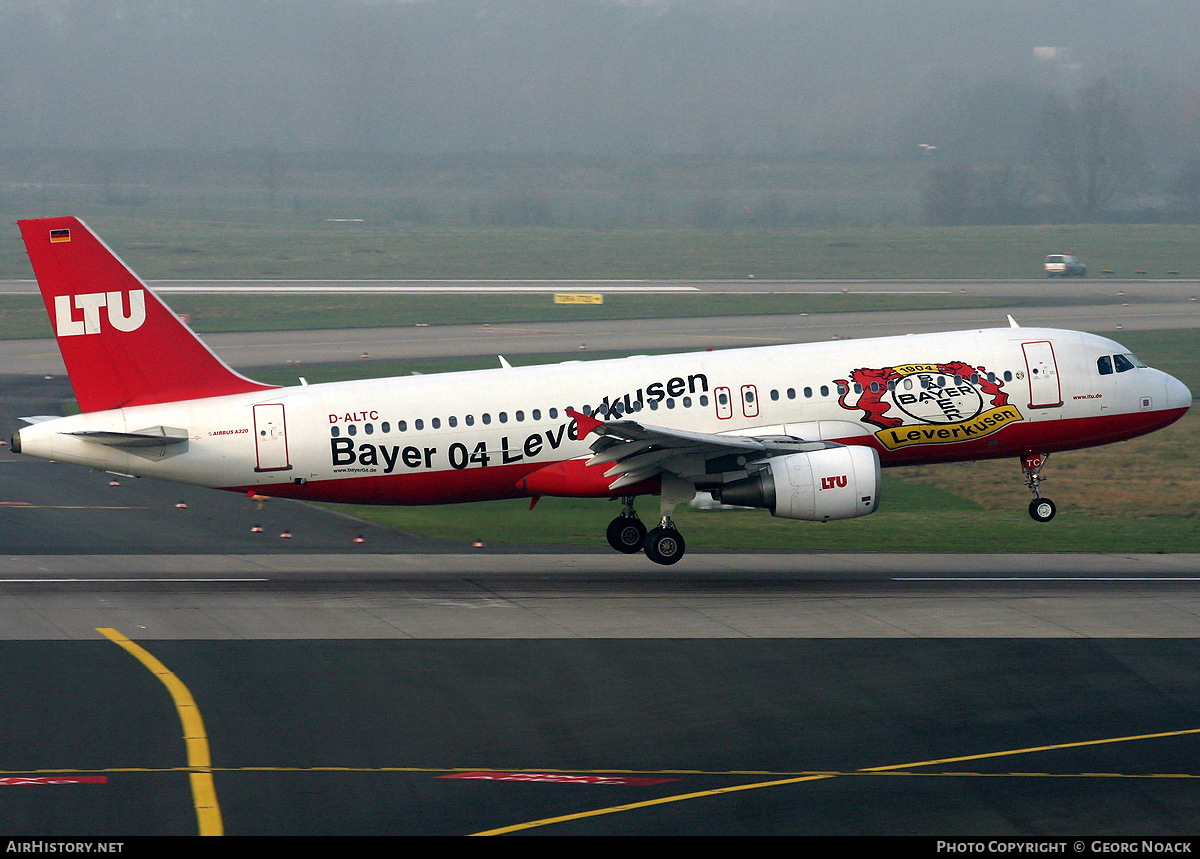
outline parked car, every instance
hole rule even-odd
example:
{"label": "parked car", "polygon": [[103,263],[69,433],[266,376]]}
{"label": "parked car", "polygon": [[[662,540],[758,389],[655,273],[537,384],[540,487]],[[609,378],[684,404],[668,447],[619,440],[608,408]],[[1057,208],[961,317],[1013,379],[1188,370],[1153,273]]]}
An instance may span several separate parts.
{"label": "parked car", "polygon": [[1053,254],[1047,256],[1044,264],[1045,272],[1048,277],[1060,276],[1065,277],[1077,276],[1082,277],[1086,276],[1086,266],[1075,257],[1071,255]]}

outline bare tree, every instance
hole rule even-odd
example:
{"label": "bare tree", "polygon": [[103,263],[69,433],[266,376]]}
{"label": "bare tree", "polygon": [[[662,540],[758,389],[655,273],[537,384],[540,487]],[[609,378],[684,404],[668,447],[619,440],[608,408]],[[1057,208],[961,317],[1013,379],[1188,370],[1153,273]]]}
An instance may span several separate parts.
{"label": "bare tree", "polygon": [[1200,215],[1200,157],[1190,159],[1171,186],[1171,194],[1186,213],[1193,217]]}
{"label": "bare tree", "polygon": [[1139,189],[1144,176],[1141,140],[1136,131],[1131,112],[1124,106],[1118,93],[1105,78],[1080,90],[1073,106],[1057,95],[1048,98],[1040,117],[1037,143],[1040,165],[1061,196],[1081,217],[1096,217],[1116,203],[1133,196]]}
{"label": "bare tree", "polygon": [[974,175],[970,168],[962,164],[938,165],[931,169],[922,188],[922,196],[927,222],[933,225],[960,225],[966,223],[971,206],[974,186]]}
{"label": "bare tree", "polygon": [[1029,168],[1000,165],[977,171],[975,181],[976,223],[1021,223],[1027,220],[1032,186]]}

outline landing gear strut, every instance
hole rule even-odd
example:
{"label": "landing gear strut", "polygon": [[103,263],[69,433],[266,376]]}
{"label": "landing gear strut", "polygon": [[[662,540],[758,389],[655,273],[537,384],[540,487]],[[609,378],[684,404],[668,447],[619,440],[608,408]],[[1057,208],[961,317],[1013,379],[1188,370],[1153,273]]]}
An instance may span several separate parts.
{"label": "landing gear strut", "polygon": [[1042,497],[1040,489],[1040,482],[1046,478],[1041,475],[1041,471],[1048,459],[1049,454],[1026,454],[1022,461],[1022,469],[1025,476],[1025,484],[1030,490],[1034,497],[1029,506],[1029,515],[1037,522],[1047,522],[1054,518],[1056,511],[1056,506],[1052,500]]}
{"label": "landing gear strut", "polygon": [[684,556],[685,543],[670,516],[678,504],[695,496],[695,484],[665,472],[662,477],[660,500],[660,521],[658,526],[648,532],[633,508],[634,496],[622,497],[623,506],[621,514],[609,523],[606,535],[610,546],[620,552],[632,554],[642,550],[652,562],[666,565],[674,564]]}
{"label": "landing gear strut", "polygon": [[627,496],[622,499],[623,503],[622,513],[611,521],[607,529],[607,538],[611,547],[617,551],[628,554],[633,554],[643,550],[648,530],[638,517],[633,508],[634,496]]}
{"label": "landing gear strut", "polygon": [[693,498],[696,492],[695,484],[668,472],[664,472],[661,477],[660,498],[660,524],[646,535],[644,550],[648,558],[655,563],[666,565],[674,564],[684,556],[685,544],[671,517],[677,505]]}
{"label": "landing gear strut", "polygon": [[658,526],[646,535],[644,546],[645,553],[650,560],[660,564],[667,565],[673,564],[682,558],[685,551],[685,543],[681,535],[676,528],[670,516],[664,516]]}

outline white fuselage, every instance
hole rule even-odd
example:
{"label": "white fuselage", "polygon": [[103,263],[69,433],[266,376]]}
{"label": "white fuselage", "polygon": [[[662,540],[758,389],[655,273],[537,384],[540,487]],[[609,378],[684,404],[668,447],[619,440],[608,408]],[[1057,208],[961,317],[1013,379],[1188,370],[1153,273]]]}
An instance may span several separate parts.
{"label": "white fuselage", "polygon": [[[1086,447],[1147,433],[1176,419],[1192,402],[1187,388],[1166,373],[1143,367],[1102,374],[1098,360],[1126,352],[1112,340],[1071,331],[1012,328],[618,359],[321,384],[87,413],[34,424],[19,431],[20,452],[114,472],[273,495],[372,503],[419,504],[531,495],[517,483],[533,471],[590,453],[566,408],[686,431],[787,436],[874,446],[885,465],[985,458]],[[186,441],[158,446],[110,444],[72,433],[140,433],[154,427],[186,431]],[[584,490],[562,494],[608,494]]]}

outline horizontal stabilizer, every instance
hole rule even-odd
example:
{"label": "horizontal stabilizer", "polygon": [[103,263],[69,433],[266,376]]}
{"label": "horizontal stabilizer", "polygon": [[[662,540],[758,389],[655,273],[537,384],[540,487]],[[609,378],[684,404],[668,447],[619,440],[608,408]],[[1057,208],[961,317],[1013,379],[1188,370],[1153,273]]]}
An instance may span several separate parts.
{"label": "horizontal stabilizer", "polygon": [[190,436],[187,430],[173,427],[157,426],[133,432],[91,431],[77,431],[68,434],[85,440],[116,447],[158,447],[186,442]]}
{"label": "horizontal stabilizer", "polygon": [[36,415],[32,416],[21,417],[17,419],[30,425],[58,419],[63,416],[45,415]]}

